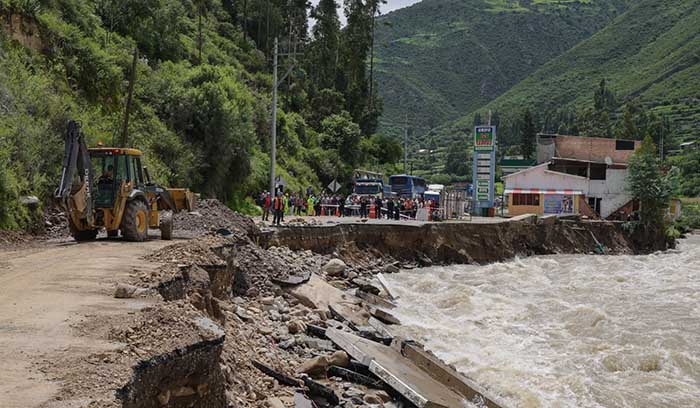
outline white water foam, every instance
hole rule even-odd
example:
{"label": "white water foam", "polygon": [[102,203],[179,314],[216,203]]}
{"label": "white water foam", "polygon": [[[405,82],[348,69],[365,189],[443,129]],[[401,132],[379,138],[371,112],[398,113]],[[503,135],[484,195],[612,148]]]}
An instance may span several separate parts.
{"label": "white water foam", "polygon": [[643,256],[558,255],[526,258],[483,266],[464,265],[416,269],[386,276],[399,298],[395,313],[402,322],[401,333],[421,342],[443,359],[514,407],[700,407],[700,235],[680,242],[679,250]]}

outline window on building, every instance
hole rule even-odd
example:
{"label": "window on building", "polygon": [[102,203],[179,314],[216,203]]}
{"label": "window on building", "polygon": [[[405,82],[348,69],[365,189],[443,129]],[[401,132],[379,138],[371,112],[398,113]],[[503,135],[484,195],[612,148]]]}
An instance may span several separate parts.
{"label": "window on building", "polygon": [[540,194],[513,194],[512,202],[514,206],[540,206]]}
{"label": "window on building", "polygon": [[606,174],[607,166],[603,165],[593,164],[591,164],[590,171],[590,179],[593,180],[606,180]]}
{"label": "window on building", "polygon": [[634,150],[635,145],[634,141],[622,140],[616,140],[616,150]]}

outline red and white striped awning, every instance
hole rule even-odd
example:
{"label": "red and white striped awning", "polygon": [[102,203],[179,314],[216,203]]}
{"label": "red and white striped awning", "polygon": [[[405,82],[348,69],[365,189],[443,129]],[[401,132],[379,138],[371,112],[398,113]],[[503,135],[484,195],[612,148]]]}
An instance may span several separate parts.
{"label": "red and white striped awning", "polygon": [[583,192],[579,190],[566,190],[544,189],[524,189],[517,188],[513,189],[505,189],[504,194],[534,194],[557,195],[583,195]]}

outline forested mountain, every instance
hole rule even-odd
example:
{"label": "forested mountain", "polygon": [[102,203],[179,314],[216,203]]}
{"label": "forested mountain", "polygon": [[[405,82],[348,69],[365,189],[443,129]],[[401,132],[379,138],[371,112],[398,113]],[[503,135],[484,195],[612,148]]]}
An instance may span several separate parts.
{"label": "forested mountain", "polygon": [[384,104],[384,113],[381,119],[381,131],[393,135],[402,134],[406,118],[414,135],[419,138],[432,129],[475,110],[497,97],[547,62],[571,48],[601,28],[626,9],[628,0],[536,0],[425,0],[410,7],[393,12],[378,20],[376,38],[376,74]]}
{"label": "forested mountain", "polygon": [[[676,143],[691,138],[697,138],[700,124],[700,2],[693,0],[640,0],[626,12],[602,30],[564,54],[548,63],[498,98],[479,110],[483,114],[489,109],[499,113],[501,119],[518,116],[527,108],[540,118],[540,129],[551,132],[587,133],[602,135],[615,135],[614,122],[642,112],[666,119]],[[614,101],[609,106],[595,108],[594,92],[603,80]],[[442,129],[440,133],[446,136],[459,129],[469,129],[473,124],[475,112],[470,112],[453,124]],[[503,140],[509,144],[518,143],[516,131],[512,140]]]}
{"label": "forested mountain", "polygon": [[[124,114],[135,51],[137,51],[134,96],[128,128],[128,145],[142,149],[151,174],[164,184],[188,187],[206,196],[215,196],[242,210],[247,207],[242,198],[268,188],[271,122],[272,52],[275,36],[280,42],[280,76],[289,73],[280,84],[278,120],[278,173],[287,181],[287,187],[296,193],[310,186],[319,191],[336,177],[346,183],[353,168],[361,166],[378,169],[389,167],[401,156],[400,144],[374,133],[381,106],[370,82],[366,62],[371,45],[371,26],[377,11],[377,1],[350,0],[341,5],[349,23],[341,30],[335,0],[323,0],[313,9],[306,0],[249,0],[241,2],[228,0],[0,0],[0,228],[22,228],[32,224],[32,216],[18,203],[22,195],[36,195],[47,204],[58,183],[63,151],[63,137],[68,119],[79,119],[91,145],[103,140],[106,145],[118,144],[123,132]],[[309,17],[315,26],[309,31]]]}
{"label": "forested mountain", "polygon": [[630,3],[627,10],[602,29],[563,54],[551,60],[490,103],[466,113],[459,119],[434,129],[427,137],[415,136],[411,152],[421,148],[433,148],[430,156],[414,154],[414,164],[418,173],[439,178],[443,181],[470,177],[467,165],[460,168],[456,165],[467,158],[470,133],[475,124],[486,123],[488,112],[492,111],[493,123],[498,126],[499,154],[523,154],[524,129],[533,125],[537,131],[578,135],[640,139],[649,134],[665,156],[676,155],[668,160],[681,169],[681,194],[694,195],[700,193],[700,156],[698,151],[678,152],[680,143],[693,140],[700,142],[698,131],[700,125],[700,2],[692,0],[640,0]]}

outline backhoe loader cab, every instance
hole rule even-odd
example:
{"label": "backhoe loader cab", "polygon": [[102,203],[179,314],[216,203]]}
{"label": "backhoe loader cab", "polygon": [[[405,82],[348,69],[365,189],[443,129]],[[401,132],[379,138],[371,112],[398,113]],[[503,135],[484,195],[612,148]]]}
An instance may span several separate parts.
{"label": "backhoe loader cab", "polygon": [[56,197],[68,214],[70,230],[74,238],[79,241],[95,239],[100,229],[105,229],[109,236],[115,236],[120,232],[125,239],[133,241],[143,241],[148,237],[148,228],[160,228],[162,239],[171,239],[173,227],[172,212],[184,209],[191,210],[194,205],[194,194],[185,189],[166,189],[151,182],[147,170],[142,164],[142,152],[136,149],[125,148],[100,147],[88,149],[79,126],[76,122],[70,121],[68,127],[61,183],[56,193]]}

